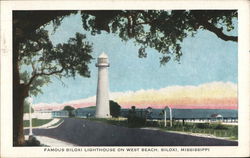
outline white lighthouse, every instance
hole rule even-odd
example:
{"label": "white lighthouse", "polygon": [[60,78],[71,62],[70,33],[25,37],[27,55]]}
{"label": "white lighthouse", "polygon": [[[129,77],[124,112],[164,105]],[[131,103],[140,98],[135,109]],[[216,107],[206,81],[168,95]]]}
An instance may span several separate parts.
{"label": "white lighthouse", "polygon": [[109,86],[108,73],[108,69],[109,65],[108,56],[104,53],[102,53],[98,58],[97,60],[96,67],[98,67],[98,81],[97,85],[96,104],[96,115],[94,115],[98,118],[109,118],[110,116],[109,97]]}

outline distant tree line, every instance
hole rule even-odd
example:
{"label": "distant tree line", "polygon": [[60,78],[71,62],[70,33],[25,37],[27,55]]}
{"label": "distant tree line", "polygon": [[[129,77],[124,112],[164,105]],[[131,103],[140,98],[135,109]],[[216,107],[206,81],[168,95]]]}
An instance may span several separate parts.
{"label": "distant tree line", "polygon": [[[110,114],[111,116],[116,118],[120,116],[121,110],[121,106],[116,102],[112,100],[109,101],[110,110]],[[73,111],[75,110],[75,108],[69,105],[67,105],[62,109],[69,112],[69,117],[75,117],[75,115]],[[92,107],[87,107],[90,108],[97,108],[94,106],[90,106]]]}
{"label": "distant tree line", "polygon": [[75,116],[73,112],[75,109],[74,107],[68,105],[66,106],[65,106],[63,110],[65,110],[69,112],[69,117],[74,117]]}

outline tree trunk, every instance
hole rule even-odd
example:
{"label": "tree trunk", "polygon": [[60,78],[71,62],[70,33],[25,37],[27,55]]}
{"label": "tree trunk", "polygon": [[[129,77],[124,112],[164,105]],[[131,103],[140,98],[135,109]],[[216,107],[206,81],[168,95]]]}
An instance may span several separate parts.
{"label": "tree trunk", "polygon": [[25,141],[24,139],[23,122],[23,115],[24,101],[25,97],[23,97],[24,95],[22,94],[24,90],[23,91],[22,85],[18,85],[20,86],[12,89],[19,89],[16,91],[14,91],[13,95],[15,100],[13,100],[13,142],[14,140],[13,144],[14,146],[18,146],[23,145]]}
{"label": "tree trunk", "polygon": [[19,42],[15,41],[13,41],[13,145],[15,146],[19,146],[24,144],[25,140],[24,141],[23,122],[23,115],[24,101],[25,99],[28,95],[28,86],[25,85],[20,83],[20,79],[18,61],[18,48]]}

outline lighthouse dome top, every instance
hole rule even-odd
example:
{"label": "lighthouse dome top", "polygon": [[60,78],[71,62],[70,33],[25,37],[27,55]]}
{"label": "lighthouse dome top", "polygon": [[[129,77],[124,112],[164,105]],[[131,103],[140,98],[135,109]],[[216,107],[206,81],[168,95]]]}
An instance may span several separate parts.
{"label": "lighthouse dome top", "polygon": [[100,54],[98,58],[108,58],[107,54],[105,54],[104,52]]}
{"label": "lighthouse dome top", "polygon": [[99,67],[109,67],[109,65],[108,56],[104,53],[103,53],[100,55],[99,56],[97,60],[96,66]]}

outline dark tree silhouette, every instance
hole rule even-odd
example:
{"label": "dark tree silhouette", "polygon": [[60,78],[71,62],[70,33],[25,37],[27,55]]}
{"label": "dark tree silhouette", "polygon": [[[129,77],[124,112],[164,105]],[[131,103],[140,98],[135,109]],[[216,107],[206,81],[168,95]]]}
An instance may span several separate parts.
{"label": "dark tree silhouette", "polygon": [[69,105],[65,106],[64,106],[63,110],[65,110],[69,112],[69,117],[73,117],[74,116],[73,111],[74,109],[75,111],[75,108]]}
{"label": "dark tree silhouette", "polygon": [[146,118],[152,118],[152,116],[151,116],[153,112],[153,111],[152,107],[147,107],[146,112]]}
{"label": "dark tree silhouette", "polygon": [[129,111],[128,110],[128,115],[127,117],[128,121],[128,125],[131,127],[138,127],[142,126],[146,124],[146,118],[144,114],[143,116],[143,110],[141,109],[137,111],[136,112],[136,107],[134,106],[133,105]]}
{"label": "dark tree silhouette", "polygon": [[121,106],[116,102],[111,100],[109,101],[110,109],[110,113],[112,117],[118,117],[120,114]]}

